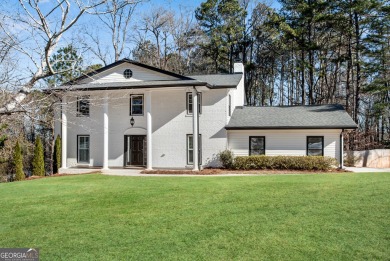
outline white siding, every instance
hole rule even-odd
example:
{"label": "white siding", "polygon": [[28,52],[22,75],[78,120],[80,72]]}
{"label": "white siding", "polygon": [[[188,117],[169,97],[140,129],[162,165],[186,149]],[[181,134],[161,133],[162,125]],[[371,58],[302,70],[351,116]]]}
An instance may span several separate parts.
{"label": "white siding", "polygon": [[[171,76],[151,70],[132,64],[128,63],[124,63],[105,71],[98,74],[94,75],[89,78],[82,80],[81,83],[99,83],[120,82],[146,81],[167,80],[176,80],[176,77]],[[124,78],[123,73],[125,69],[131,69],[134,75],[129,79]]]}
{"label": "white siding", "polygon": [[249,154],[249,136],[265,136],[266,155],[274,156],[278,155],[297,156],[306,155],[306,140],[307,136],[324,136],[324,156],[332,157],[339,160],[340,150],[339,137],[341,130],[328,130],[323,129],[319,130],[228,130],[228,146],[236,156],[245,156]]}

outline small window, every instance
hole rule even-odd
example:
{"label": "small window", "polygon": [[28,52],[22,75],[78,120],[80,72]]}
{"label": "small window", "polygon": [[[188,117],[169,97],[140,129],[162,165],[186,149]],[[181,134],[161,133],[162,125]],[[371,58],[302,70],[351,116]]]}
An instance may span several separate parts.
{"label": "small window", "polygon": [[307,155],[310,156],[323,156],[324,146],[324,137],[322,136],[308,136],[307,139]]}
{"label": "small window", "polygon": [[123,74],[125,76],[123,77],[127,79],[131,78],[133,73],[131,69],[126,69]]}
{"label": "small window", "polygon": [[265,155],[265,137],[263,136],[253,136],[249,137],[249,155]]}
{"label": "small window", "polygon": [[[193,110],[192,105],[193,107],[193,99],[192,94],[191,92],[187,92],[187,114],[192,114]],[[202,99],[202,93],[198,93],[198,113],[200,114],[202,113],[201,109]]]}
{"label": "small window", "polygon": [[78,148],[78,163],[88,163],[89,165],[90,157],[90,139],[89,135],[78,135],[77,140],[78,138],[78,144],[77,142]]}
{"label": "small window", "polygon": [[90,97],[88,96],[82,96],[77,98],[77,117],[88,117],[89,115],[90,103],[89,101]]}
{"label": "small window", "polygon": [[143,108],[144,104],[143,99],[143,95],[131,95],[130,98],[130,115],[136,116],[140,116],[143,115]]}
{"label": "small window", "polygon": [[[187,165],[193,165],[193,136],[192,134],[188,134],[187,137]],[[201,140],[201,134],[199,134],[198,143],[199,144],[198,149],[198,155],[199,163],[200,165],[202,161],[201,152],[202,151],[201,148],[202,143]]]}

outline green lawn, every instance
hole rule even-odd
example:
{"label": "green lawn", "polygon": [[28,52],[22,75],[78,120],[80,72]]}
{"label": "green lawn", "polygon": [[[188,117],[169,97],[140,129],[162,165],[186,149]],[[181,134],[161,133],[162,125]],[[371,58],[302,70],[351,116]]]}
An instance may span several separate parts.
{"label": "green lawn", "polygon": [[67,176],[4,184],[0,184],[0,209],[1,213],[0,236],[0,247],[32,247],[40,249],[42,260],[263,260],[390,260],[390,173],[373,173],[367,174],[287,175],[231,177],[121,177],[97,175]]}

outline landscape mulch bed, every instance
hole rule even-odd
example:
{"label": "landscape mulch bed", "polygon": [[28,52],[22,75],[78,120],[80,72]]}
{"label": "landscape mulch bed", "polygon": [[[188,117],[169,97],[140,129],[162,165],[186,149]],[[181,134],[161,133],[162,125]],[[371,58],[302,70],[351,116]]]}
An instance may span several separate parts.
{"label": "landscape mulch bed", "polygon": [[25,180],[32,180],[44,178],[55,177],[68,176],[83,175],[92,174],[101,173],[99,172],[91,172],[91,173],[75,174],[65,174],[67,173],[61,174],[54,174],[46,176],[31,176],[26,178]]}
{"label": "landscape mulch bed", "polygon": [[337,173],[350,172],[350,171],[338,169],[334,169],[327,171],[318,171],[312,170],[314,171],[302,170],[235,170],[225,169],[211,168],[209,169],[204,169],[199,171],[185,170],[143,170],[140,174],[158,174],[183,175],[187,174],[194,175],[207,175],[230,174],[314,174]]}

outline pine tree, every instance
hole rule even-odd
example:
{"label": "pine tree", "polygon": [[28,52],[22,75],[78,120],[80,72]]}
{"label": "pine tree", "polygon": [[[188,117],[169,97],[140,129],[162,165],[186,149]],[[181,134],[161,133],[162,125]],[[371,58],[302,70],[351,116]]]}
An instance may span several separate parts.
{"label": "pine tree", "polygon": [[32,175],[37,176],[43,176],[45,175],[44,160],[44,156],[42,143],[40,137],[37,137],[36,141],[35,142],[34,156],[33,161],[33,168]]}
{"label": "pine tree", "polygon": [[24,180],[25,178],[25,174],[23,170],[23,157],[21,149],[18,140],[17,142],[14,149],[14,165],[16,173],[15,180],[17,181]]}
{"label": "pine tree", "polygon": [[204,43],[202,47],[204,50],[206,55],[212,57],[215,73],[218,73],[220,70],[232,72],[234,55],[235,51],[238,47],[238,42],[243,38],[243,21],[245,20],[246,12],[240,5],[239,0],[207,0],[198,7],[195,12],[195,17],[197,20],[208,41]]}
{"label": "pine tree", "polygon": [[57,174],[61,166],[61,139],[58,135],[55,141],[54,152],[53,159],[54,157],[53,168],[53,172]]}
{"label": "pine tree", "polygon": [[50,62],[52,65],[52,67],[55,71],[62,72],[54,76],[48,77],[46,80],[49,85],[59,85],[67,82],[80,76],[81,68],[83,61],[82,57],[77,53],[77,49],[73,45],[69,44],[69,45],[61,48],[50,58]]}

